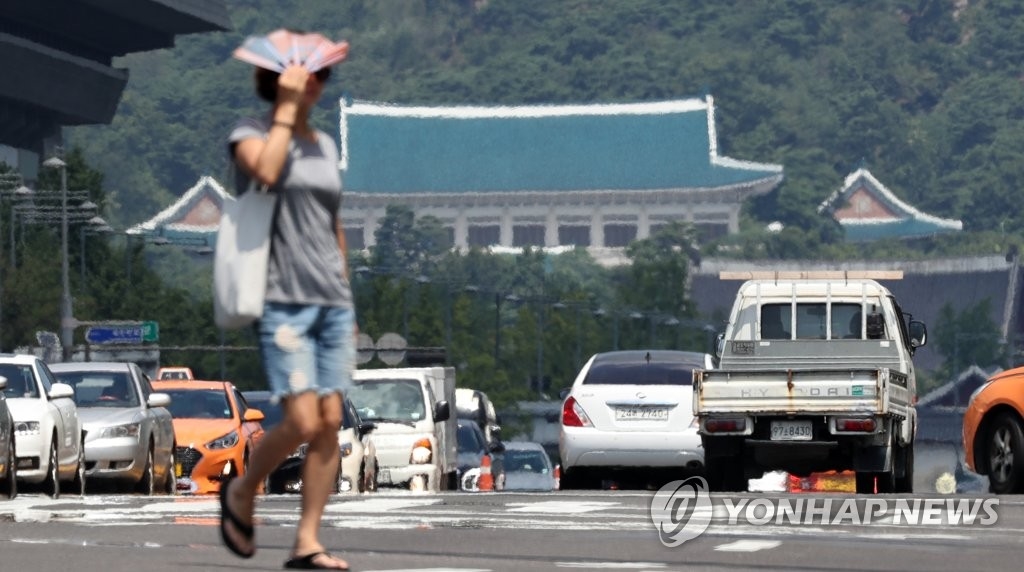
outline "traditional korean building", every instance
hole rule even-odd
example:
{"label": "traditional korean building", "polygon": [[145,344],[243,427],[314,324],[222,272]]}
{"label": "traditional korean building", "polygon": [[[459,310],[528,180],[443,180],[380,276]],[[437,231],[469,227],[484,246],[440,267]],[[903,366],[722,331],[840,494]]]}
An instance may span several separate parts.
{"label": "traditional korean building", "polygon": [[164,241],[185,246],[212,248],[216,242],[216,236],[225,199],[230,201],[232,197],[216,180],[209,176],[203,176],[175,202],[151,218],[128,229],[127,234],[143,237],[153,241]]}
{"label": "traditional korean building", "polygon": [[844,229],[847,241],[868,241],[886,238],[918,238],[944,233],[962,231],[962,221],[941,218],[921,212],[899,198],[879,181],[865,168],[860,168],[847,176],[842,186],[830,195],[819,207],[819,213],[830,213]]}
{"label": "traditional korean building", "polygon": [[431,215],[443,222],[455,247],[582,246],[597,250],[627,246],[631,241],[648,237],[658,226],[675,221],[692,222],[708,238],[738,231],[742,201],[772,191],[783,179],[782,165],[737,160],[719,155],[712,97],[646,103],[501,107],[422,107],[342,100],[340,120],[341,171],[345,189],[345,223],[351,248],[373,246],[375,232],[389,204],[410,206],[417,216]]}

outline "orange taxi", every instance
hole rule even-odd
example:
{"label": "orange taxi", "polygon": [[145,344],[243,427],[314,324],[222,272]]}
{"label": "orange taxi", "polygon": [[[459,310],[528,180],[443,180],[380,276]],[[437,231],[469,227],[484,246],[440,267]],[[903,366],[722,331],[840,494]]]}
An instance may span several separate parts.
{"label": "orange taxi", "polygon": [[971,396],[963,421],[963,444],[967,466],[976,473],[988,476],[991,492],[997,494],[1024,493],[1024,367],[1018,367],[994,375]]}
{"label": "orange taxi", "polygon": [[250,408],[244,398],[231,382],[212,381],[177,380],[173,381],[156,381],[152,383],[154,391],[168,394],[172,399],[168,408],[172,414],[176,443],[176,466],[177,488],[179,492],[198,494],[215,493],[219,491],[220,484],[226,477],[244,474],[252,451],[264,433],[261,423],[265,415],[257,409]]}

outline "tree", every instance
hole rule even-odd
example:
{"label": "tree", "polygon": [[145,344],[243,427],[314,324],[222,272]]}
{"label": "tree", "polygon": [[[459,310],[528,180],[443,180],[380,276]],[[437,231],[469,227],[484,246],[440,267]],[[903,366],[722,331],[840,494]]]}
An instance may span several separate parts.
{"label": "tree", "polygon": [[1007,346],[1000,333],[999,327],[991,318],[991,298],[986,298],[978,303],[958,311],[948,303],[942,307],[934,335],[937,348],[945,358],[942,368],[947,380],[955,377],[967,366],[973,364],[985,368],[995,365],[1005,365],[1007,358]]}

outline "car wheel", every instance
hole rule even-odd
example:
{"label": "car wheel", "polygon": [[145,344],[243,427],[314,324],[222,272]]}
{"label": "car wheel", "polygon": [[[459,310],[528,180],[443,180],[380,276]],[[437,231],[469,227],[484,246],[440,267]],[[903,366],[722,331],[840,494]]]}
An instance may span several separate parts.
{"label": "car wheel", "polygon": [[151,496],[155,493],[154,454],[152,445],[150,445],[147,452],[146,463],[144,468],[142,477],[137,485],[137,491],[147,496]]}
{"label": "car wheel", "polygon": [[988,474],[991,492],[997,494],[1009,494],[1019,492],[1024,488],[1024,443],[1024,431],[1019,420],[1014,416],[1008,413],[1002,413],[994,419],[989,429],[987,438]]}
{"label": "car wheel", "polygon": [[10,433],[10,437],[8,445],[8,457],[6,463],[6,470],[5,481],[2,485],[8,499],[14,499],[17,495],[17,472],[16,455],[14,437],[14,429],[12,425]]}
{"label": "car wheel", "polygon": [[561,490],[578,490],[590,485],[589,476],[585,469],[581,468],[567,469],[563,475],[561,481]]}
{"label": "car wheel", "polygon": [[176,446],[172,446],[171,451],[169,455],[169,459],[165,474],[164,487],[164,493],[169,496],[175,495],[177,491],[176,480]]}
{"label": "car wheel", "polygon": [[356,491],[360,493],[364,493],[367,489],[366,466],[365,460],[360,465],[358,476],[358,482],[356,485]]}
{"label": "car wheel", "polygon": [[51,443],[48,465],[47,469],[48,473],[44,485],[46,492],[51,498],[56,499],[60,497],[60,486],[58,470],[57,443],[55,437]]}
{"label": "car wheel", "polygon": [[377,479],[377,465],[376,460],[373,464],[373,469],[366,477],[366,490],[369,492],[375,492],[378,490]]}
{"label": "car wheel", "polygon": [[86,493],[86,485],[84,443],[84,438],[79,447],[79,453],[76,468],[75,475],[72,481],[72,490],[77,492],[80,497],[84,497]]}
{"label": "car wheel", "polygon": [[334,488],[334,492],[339,494],[343,492],[344,475],[340,461],[338,467],[336,474],[335,484]]}

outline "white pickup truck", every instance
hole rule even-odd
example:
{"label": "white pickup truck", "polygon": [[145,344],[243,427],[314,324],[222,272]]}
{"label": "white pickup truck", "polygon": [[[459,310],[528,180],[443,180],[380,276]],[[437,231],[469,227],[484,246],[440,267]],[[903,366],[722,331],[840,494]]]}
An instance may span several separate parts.
{"label": "white pickup truck", "polygon": [[694,371],[694,414],[698,418],[709,488],[719,491],[746,491],[749,478],[759,478],[765,471],[780,470],[796,475],[832,470],[854,470],[857,493],[912,492],[913,470],[913,445],[916,429],[916,383],[912,357],[916,348],[926,344],[926,326],[903,312],[891,293],[877,279],[902,279],[902,272],[850,272],[819,272],[723,273],[721,279],[748,279],[738,290],[726,331],[717,341],[718,368]]}

